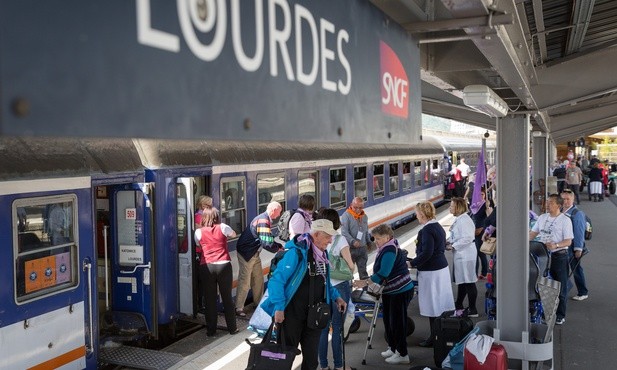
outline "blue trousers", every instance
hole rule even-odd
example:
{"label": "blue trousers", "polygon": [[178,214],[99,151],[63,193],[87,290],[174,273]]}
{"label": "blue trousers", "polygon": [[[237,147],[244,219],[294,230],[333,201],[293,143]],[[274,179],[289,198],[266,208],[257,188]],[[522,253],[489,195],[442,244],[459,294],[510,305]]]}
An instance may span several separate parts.
{"label": "blue trousers", "polygon": [[[342,346],[343,345],[341,337],[342,329],[343,327],[342,316],[335,301],[331,303],[332,320],[331,318],[332,334],[332,338],[331,343],[335,368],[339,368],[343,366]],[[323,368],[328,368],[328,337],[330,330],[330,324],[321,332],[318,351],[320,367]],[[349,303],[351,295],[351,287],[349,282],[345,281],[335,286],[343,300]]]}
{"label": "blue trousers", "polygon": [[[583,268],[579,260],[575,258],[572,250],[569,250],[569,258],[570,268],[573,273],[572,273],[577,290],[577,295],[581,296],[588,294],[588,290],[586,286],[586,282]],[[568,280],[568,292],[572,288],[572,284],[570,280]]]}

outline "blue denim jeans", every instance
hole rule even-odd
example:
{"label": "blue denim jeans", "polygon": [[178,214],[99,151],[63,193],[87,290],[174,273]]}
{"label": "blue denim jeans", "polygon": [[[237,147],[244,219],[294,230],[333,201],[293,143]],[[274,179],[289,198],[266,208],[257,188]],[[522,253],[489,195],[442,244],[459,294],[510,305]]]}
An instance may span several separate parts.
{"label": "blue denim jeans", "polygon": [[553,279],[561,283],[561,287],[559,297],[559,302],[556,315],[558,319],[565,318],[566,314],[567,291],[568,275],[569,268],[568,261],[568,254],[566,250],[566,253],[551,253],[551,261],[550,272]]}
{"label": "blue denim jeans", "polygon": [[[331,302],[332,317],[331,321],[332,331],[332,338],[331,343],[335,368],[343,367],[342,344],[341,335],[343,326],[342,317],[335,302]],[[328,337],[330,329],[330,324],[325,328],[324,328],[321,334],[318,351],[320,367],[323,368],[328,368]],[[343,300],[349,303],[351,294],[351,286],[349,282],[345,281],[335,286]]]}
{"label": "blue denim jeans", "polygon": [[[574,282],[576,286],[577,290],[577,295],[581,296],[588,294],[588,290],[586,286],[586,282],[583,268],[579,260],[574,257],[573,251],[571,248],[569,251],[569,258],[570,268],[573,272],[572,274],[574,278]],[[572,287],[572,283],[568,278],[568,292]]]}

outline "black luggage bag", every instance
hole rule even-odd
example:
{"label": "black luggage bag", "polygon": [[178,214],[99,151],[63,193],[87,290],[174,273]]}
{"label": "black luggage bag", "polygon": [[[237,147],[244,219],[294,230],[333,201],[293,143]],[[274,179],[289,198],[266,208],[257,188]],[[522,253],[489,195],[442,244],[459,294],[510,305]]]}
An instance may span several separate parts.
{"label": "black luggage bag", "polygon": [[451,349],[472,330],[474,326],[473,322],[470,318],[465,316],[461,317],[451,317],[454,313],[454,311],[446,311],[439,317],[435,319],[434,328],[434,359],[437,367],[441,367],[443,361],[448,355]]}

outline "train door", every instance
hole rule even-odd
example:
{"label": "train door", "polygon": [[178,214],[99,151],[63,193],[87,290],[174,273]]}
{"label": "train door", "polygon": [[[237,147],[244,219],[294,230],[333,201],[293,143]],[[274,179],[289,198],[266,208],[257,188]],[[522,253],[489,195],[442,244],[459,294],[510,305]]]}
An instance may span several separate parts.
{"label": "train door", "polygon": [[130,326],[133,331],[137,331],[136,335],[151,334],[155,337],[158,336],[156,311],[154,303],[156,298],[153,284],[155,280],[152,272],[153,262],[153,251],[151,194],[152,190],[150,184],[133,184],[123,186],[113,187],[111,198],[112,202],[111,220],[112,224],[112,273],[111,306],[115,321],[122,327]]}
{"label": "train door", "polygon": [[194,201],[194,195],[193,190],[195,182],[193,178],[179,178],[176,185],[177,213],[176,221],[177,225],[178,259],[179,273],[178,282],[179,302],[180,312],[184,314],[192,316],[196,313],[196,292],[195,285],[196,280],[194,263],[195,259],[195,248],[193,247],[194,223],[193,219]]}

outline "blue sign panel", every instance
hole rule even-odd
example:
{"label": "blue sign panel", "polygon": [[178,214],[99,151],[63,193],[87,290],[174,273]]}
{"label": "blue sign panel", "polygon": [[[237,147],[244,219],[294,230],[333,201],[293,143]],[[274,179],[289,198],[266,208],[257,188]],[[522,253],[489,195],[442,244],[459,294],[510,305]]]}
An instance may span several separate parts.
{"label": "blue sign panel", "polygon": [[251,140],[388,143],[408,143],[417,141],[421,131],[421,106],[418,42],[366,0],[319,0],[303,1],[281,0],[48,0],[14,0],[0,2],[0,135],[80,136],[95,137],[138,137],[172,139]]}

